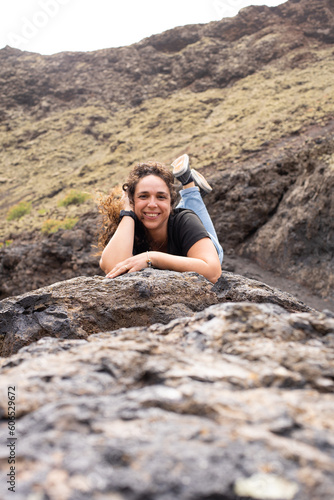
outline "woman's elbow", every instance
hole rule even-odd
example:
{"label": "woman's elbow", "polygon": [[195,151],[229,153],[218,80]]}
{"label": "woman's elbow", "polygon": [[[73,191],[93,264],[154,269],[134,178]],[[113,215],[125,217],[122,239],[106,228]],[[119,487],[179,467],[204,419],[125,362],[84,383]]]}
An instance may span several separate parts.
{"label": "woman's elbow", "polygon": [[209,277],[207,278],[211,283],[215,284],[218,280],[220,278],[221,274],[217,275],[213,277]]}
{"label": "woman's elbow", "polygon": [[209,280],[214,284],[215,284],[221,276],[221,273],[220,273],[211,279]]}
{"label": "woman's elbow", "polygon": [[218,266],[215,266],[215,267],[210,274],[207,279],[213,283],[214,284],[216,283],[221,276],[222,272],[222,271],[220,264],[218,268]]}

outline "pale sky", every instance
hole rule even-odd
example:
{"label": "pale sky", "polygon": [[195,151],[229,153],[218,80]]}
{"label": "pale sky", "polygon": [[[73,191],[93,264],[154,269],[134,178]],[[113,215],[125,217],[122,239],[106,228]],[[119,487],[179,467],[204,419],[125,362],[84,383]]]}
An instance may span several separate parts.
{"label": "pale sky", "polygon": [[151,35],[179,26],[209,22],[235,16],[241,8],[251,5],[276,6],[284,2],[280,0],[134,0],[0,0],[0,49],[8,45],[23,50],[45,54],[51,54],[64,51],[92,51],[100,49],[129,45]]}

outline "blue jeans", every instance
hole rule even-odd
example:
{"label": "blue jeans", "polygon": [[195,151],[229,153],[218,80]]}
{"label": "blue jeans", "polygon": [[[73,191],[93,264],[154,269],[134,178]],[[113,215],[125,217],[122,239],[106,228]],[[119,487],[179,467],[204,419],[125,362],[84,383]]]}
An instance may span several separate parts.
{"label": "blue jeans", "polygon": [[179,203],[176,208],[184,208],[189,209],[195,212],[200,219],[211,239],[218,253],[220,264],[223,260],[223,249],[220,244],[215,230],[209,214],[203,200],[198,187],[189,187],[191,188],[182,189],[180,192],[181,199]]}

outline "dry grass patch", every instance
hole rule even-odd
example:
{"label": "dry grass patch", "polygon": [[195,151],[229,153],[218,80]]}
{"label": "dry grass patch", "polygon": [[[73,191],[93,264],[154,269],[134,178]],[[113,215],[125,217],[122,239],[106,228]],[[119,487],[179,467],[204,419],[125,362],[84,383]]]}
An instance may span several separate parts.
{"label": "dry grass patch", "polygon": [[[283,138],[295,134],[312,124],[324,124],[329,117],[334,115],[334,62],[331,48],[311,53],[312,59],[305,66],[286,69],[284,60],[275,62],[259,72],[239,81],[229,88],[216,89],[195,93],[185,89],[174,94],[165,99],[155,98],[144,102],[136,108],[118,107],[117,111],[110,111],[101,106],[85,106],[71,110],[57,112],[36,121],[22,122],[22,117],[14,117],[10,132],[0,126],[0,141],[7,146],[3,148],[0,176],[9,180],[0,196],[0,237],[4,238],[13,228],[14,221],[5,221],[11,199],[28,199],[36,207],[45,209],[51,215],[64,197],[64,191],[70,188],[78,192],[92,193],[96,191],[108,192],[115,185],[123,182],[132,165],[136,162],[155,158],[169,165],[179,155],[186,152],[190,155],[192,167],[200,169],[209,165],[218,170],[244,159],[271,144],[275,144]],[[66,206],[71,209],[67,216],[74,217],[83,211],[86,202]],[[25,218],[26,224],[36,224],[32,217]],[[40,215],[36,211],[35,216],[36,220]]]}
{"label": "dry grass patch", "polygon": [[51,234],[55,233],[61,229],[73,229],[73,228],[78,221],[78,218],[67,218],[63,220],[48,219],[44,222],[42,226],[41,231],[46,234]]}

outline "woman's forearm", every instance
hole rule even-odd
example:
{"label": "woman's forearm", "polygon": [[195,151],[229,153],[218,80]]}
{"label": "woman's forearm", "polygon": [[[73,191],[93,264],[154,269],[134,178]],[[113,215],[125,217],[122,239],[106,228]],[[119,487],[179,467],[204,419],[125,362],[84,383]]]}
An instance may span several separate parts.
{"label": "woman's forearm", "polygon": [[106,274],[120,262],[132,256],[133,251],[135,224],[134,219],[128,216],[124,216],[120,222],[114,234],[103,251],[100,260],[100,267]]}
{"label": "woman's forearm", "polygon": [[214,259],[206,261],[200,258],[186,257],[173,255],[161,252],[150,251],[149,254],[151,260],[154,267],[164,270],[171,270],[179,272],[195,272],[203,276],[213,283],[217,281],[221,274],[221,268],[219,259]]}

